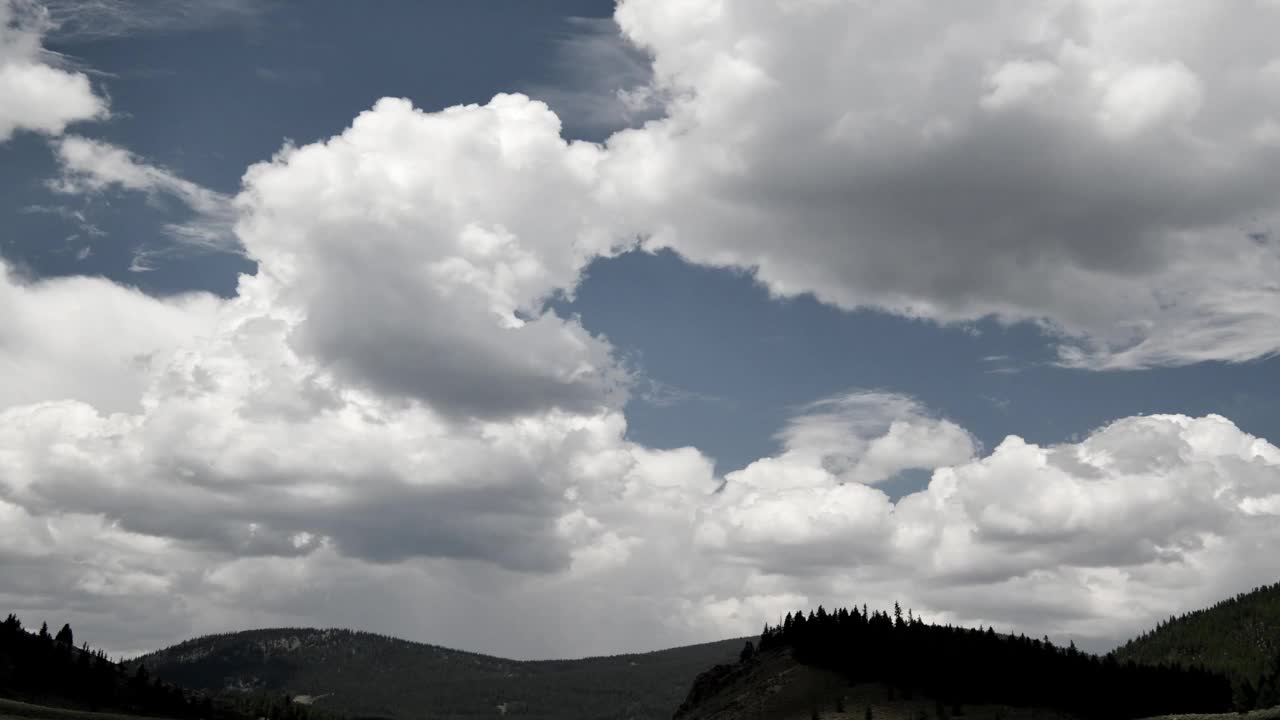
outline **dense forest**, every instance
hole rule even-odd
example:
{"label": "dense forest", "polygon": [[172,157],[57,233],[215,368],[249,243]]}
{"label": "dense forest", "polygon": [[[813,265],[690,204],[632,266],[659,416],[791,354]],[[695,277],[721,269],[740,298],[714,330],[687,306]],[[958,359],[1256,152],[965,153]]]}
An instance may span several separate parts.
{"label": "dense forest", "polygon": [[1114,652],[1121,661],[1131,660],[1143,664],[1167,664],[1200,665],[1228,675],[1235,685],[1238,705],[1245,709],[1280,705],[1280,583],[1275,583],[1222,601],[1210,607],[1173,617],[1131,640]]}
{"label": "dense forest", "polygon": [[[1169,713],[1222,712],[1233,708],[1232,689],[1227,677],[1207,670],[1171,664],[1142,665],[1119,661],[1113,654],[1102,658],[1077,650],[1073,645],[1059,648],[1047,640],[997,634],[991,629],[969,629],[928,624],[895,606],[893,615],[870,611],[857,609],[788,614],[778,627],[766,627],[758,643],[761,651],[789,647],[798,662],[838,671],[854,682],[882,682],[906,698],[917,692],[936,699],[954,715],[961,715],[965,704],[993,703],[1053,708],[1092,718],[1135,718]],[[747,661],[750,649],[742,653]]]}
{"label": "dense forest", "polygon": [[377,634],[338,629],[279,628],[247,631],[197,638],[139,658],[155,675],[186,687],[210,689],[241,688],[312,696],[315,707],[353,716],[421,720],[441,718],[492,718],[498,715],[536,720],[667,720],[687,692],[693,677],[710,666],[735,660],[744,638],[650,653],[552,661],[517,661],[430,645]]}
{"label": "dense forest", "polygon": [[266,717],[270,720],[322,720],[314,711],[294,703],[288,697],[263,693],[247,693],[228,698],[193,692],[154,677],[144,664],[131,669],[110,660],[103,651],[93,649],[86,643],[76,647],[73,630],[68,623],[53,635],[44,623],[36,633],[28,632],[16,616],[10,613],[0,627],[0,696],[38,704],[134,715],[229,720]]}

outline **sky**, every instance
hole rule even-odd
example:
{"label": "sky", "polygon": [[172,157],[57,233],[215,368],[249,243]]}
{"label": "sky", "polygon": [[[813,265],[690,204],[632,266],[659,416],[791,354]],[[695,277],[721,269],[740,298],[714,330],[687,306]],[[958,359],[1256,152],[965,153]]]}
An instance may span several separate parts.
{"label": "sky", "polygon": [[1267,30],[1280,22],[1276,1],[983,0],[954,7],[914,0],[609,0],[384,2],[0,0],[0,604],[29,624],[69,622],[90,643],[129,656],[206,633],[265,626],[345,626],[521,659],[639,651],[746,634],[803,607],[902,602],[930,620],[1024,632],[1102,652],[1162,619],[1280,577],[1280,197],[1280,59]]}

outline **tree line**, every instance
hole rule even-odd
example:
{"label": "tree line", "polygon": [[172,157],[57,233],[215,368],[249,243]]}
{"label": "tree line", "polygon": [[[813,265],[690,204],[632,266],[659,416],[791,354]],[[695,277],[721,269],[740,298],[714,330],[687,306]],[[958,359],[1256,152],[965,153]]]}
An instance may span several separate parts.
{"label": "tree line", "polygon": [[199,720],[242,720],[246,718],[267,718],[271,720],[320,720],[312,710],[294,703],[288,696],[249,694],[232,697],[193,692],[153,677],[144,664],[131,671],[122,663],[113,662],[104,651],[92,648],[86,643],[76,647],[71,626],[66,624],[52,636],[46,622],[34,633],[26,630],[17,616],[11,613],[0,626],[0,696],[38,704],[148,716]]}
{"label": "tree line", "polygon": [[[972,629],[926,623],[895,604],[893,614],[858,608],[789,613],[778,626],[766,626],[758,642],[760,651],[789,648],[798,662],[841,672],[852,682],[880,682],[906,700],[918,693],[934,698],[953,715],[963,714],[963,704],[998,704],[1052,708],[1093,718],[1132,718],[1174,713],[1221,712],[1233,709],[1232,686],[1226,676],[1201,668],[1170,664],[1141,665],[1120,661],[1112,654],[1102,657],[1078,650],[1073,643],[1062,648],[1045,639],[998,634],[991,628]],[[743,659],[748,661],[752,650],[744,650]]]}

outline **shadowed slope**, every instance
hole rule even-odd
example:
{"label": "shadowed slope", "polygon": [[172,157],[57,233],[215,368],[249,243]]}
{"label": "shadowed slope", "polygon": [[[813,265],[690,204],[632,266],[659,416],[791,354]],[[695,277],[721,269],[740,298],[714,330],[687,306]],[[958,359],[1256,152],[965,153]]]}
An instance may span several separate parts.
{"label": "shadowed slope", "polygon": [[358,716],[415,719],[511,716],[552,720],[575,718],[587,720],[669,718],[686,692],[691,678],[709,666],[735,658],[744,641],[732,640],[642,654],[557,661],[515,661],[349,630],[269,629],[198,638],[136,659],[159,677],[191,687],[214,690],[259,689],[287,692],[315,706]]}

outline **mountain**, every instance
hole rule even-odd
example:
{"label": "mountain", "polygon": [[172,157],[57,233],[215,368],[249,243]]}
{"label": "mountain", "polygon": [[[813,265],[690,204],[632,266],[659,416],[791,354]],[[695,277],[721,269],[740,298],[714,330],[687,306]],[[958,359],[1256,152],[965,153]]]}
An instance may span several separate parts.
{"label": "mountain", "polygon": [[710,666],[736,658],[745,641],[737,639],[641,654],[556,661],[516,661],[444,648],[368,633],[336,629],[266,629],[200,637],[136,659],[130,664],[145,667],[157,677],[182,686],[217,691],[231,690],[284,692],[315,707],[364,718],[422,719],[515,717],[536,720],[667,720],[685,695],[693,676]]}
{"label": "mountain", "polygon": [[1228,675],[1236,684],[1238,694],[1258,696],[1254,702],[1259,706],[1280,705],[1280,627],[1280,583],[1275,583],[1222,601],[1208,608],[1169,618],[1154,629],[1131,640],[1115,651],[1117,659],[1145,664],[1176,663],[1188,666],[1199,665]]}

